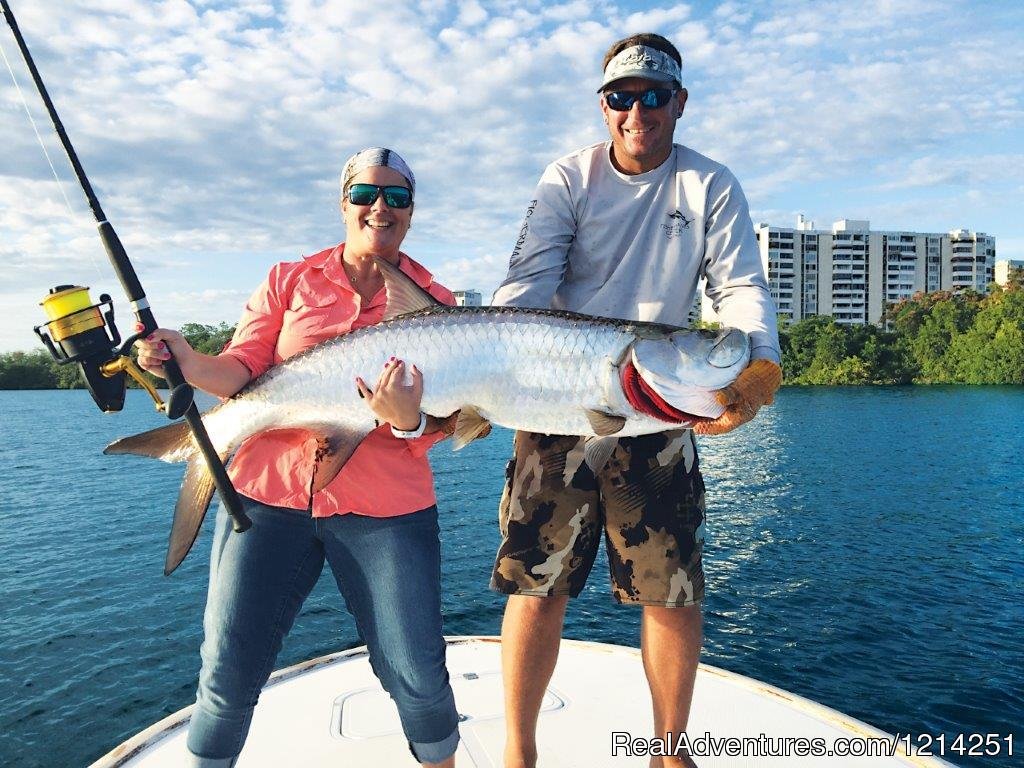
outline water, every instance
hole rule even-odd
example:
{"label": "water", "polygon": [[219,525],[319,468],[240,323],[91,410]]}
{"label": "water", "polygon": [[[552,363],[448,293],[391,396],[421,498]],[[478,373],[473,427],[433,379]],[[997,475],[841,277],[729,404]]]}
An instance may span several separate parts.
{"label": "water", "polygon": [[[1024,388],[833,388],[786,390],[758,422],[732,435],[700,441],[709,497],[705,662],[772,683],[895,733],[1013,733],[1016,758],[952,759],[961,765],[1011,766],[1024,748],[1024,478]],[[104,457],[99,449],[111,439],[162,423],[142,393],[132,391],[124,414],[102,416],[84,392],[0,392],[0,766],[84,766],[141,728],[190,703],[194,695],[210,536],[209,522],[192,554],[171,578],[161,576],[169,519],[182,468],[130,457]],[[446,632],[450,634],[498,634],[503,600],[485,589],[498,540],[495,511],[511,434],[497,432],[456,454],[443,444],[433,451],[442,522]],[[328,575],[314,590],[281,654],[279,667],[358,644],[356,631]],[[570,607],[565,636],[637,646],[637,608],[615,606],[608,594],[606,571],[596,566],[586,593]]]}

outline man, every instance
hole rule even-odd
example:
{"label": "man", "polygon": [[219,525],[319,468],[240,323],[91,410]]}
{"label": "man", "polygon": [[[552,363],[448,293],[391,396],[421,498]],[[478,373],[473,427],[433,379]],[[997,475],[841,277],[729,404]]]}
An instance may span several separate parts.
{"label": "man", "polygon": [[[741,328],[751,336],[751,363],[734,384],[717,395],[727,410],[719,419],[693,427],[700,434],[722,434],[750,420],[762,405],[770,404],[781,381],[775,309],[767,287],[745,198],[735,178],[725,167],[673,141],[673,131],[688,99],[681,81],[681,57],[673,45],[660,35],[638,34],[616,42],[605,55],[600,104],[611,140],[575,152],[547,166],[531,202],[506,277],[494,296],[493,304],[562,309],[603,316],[686,325],[700,276],[723,325]],[[641,648],[652,699],[655,735],[677,734],[686,728],[702,637],[704,490],[691,429],[622,439],[609,462],[595,474],[582,460],[582,438],[518,433],[499,512],[503,539],[494,567],[492,587],[509,595],[502,630],[507,729],[505,768],[532,768],[537,762],[536,725],[542,698],[555,667],[567,600],[580,594],[594,561],[603,528],[605,534],[614,596],[620,603],[642,604]],[[653,768],[695,765],[687,755],[650,759]]]}

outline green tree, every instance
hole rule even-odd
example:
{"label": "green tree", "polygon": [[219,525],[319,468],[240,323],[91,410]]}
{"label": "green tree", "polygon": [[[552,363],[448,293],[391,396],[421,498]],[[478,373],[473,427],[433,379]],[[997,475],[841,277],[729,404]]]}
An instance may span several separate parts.
{"label": "green tree", "polygon": [[954,339],[945,358],[953,380],[971,384],[1024,384],[1024,288],[1009,284],[1005,290],[997,287],[981,302],[979,312],[968,330]]}
{"label": "green tree", "polygon": [[195,350],[207,354],[219,354],[233,335],[235,328],[222,321],[217,326],[195,323],[187,323],[181,327],[181,333]]}
{"label": "green tree", "polygon": [[55,387],[58,389],[83,389],[86,385],[79,366],[75,364],[60,365],[53,363],[55,374]]}
{"label": "green tree", "polygon": [[885,331],[873,325],[848,325],[836,323],[831,317],[815,316],[794,323],[780,338],[786,383],[805,384],[907,384],[914,378],[915,370],[906,345],[897,333]]}
{"label": "green tree", "polygon": [[938,292],[930,294],[917,293],[911,299],[903,299],[895,303],[887,305],[883,313],[883,323],[887,328],[891,328],[900,335],[906,337],[911,337],[915,336],[934,302],[953,295],[947,292]]}
{"label": "green tree", "polygon": [[52,360],[48,353],[42,350],[37,350],[30,352],[13,352],[0,355],[0,389],[52,389],[57,387],[56,364]]}
{"label": "green tree", "polygon": [[803,376],[805,383],[814,384],[833,384],[837,369],[847,356],[847,343],[848,331],[831,318],[827,318],[828,322],[820,328],[815,342],[814,355],[808,368]]}
{"label": "green tree", "polygon": [[791,324],[780,333],[780,343],[782,351],[782,365],[786,382],[795,381],[804,375],[810,367],[815,357],[818,336],[822,333],[822,329],[834,322],[830,318],[822,316],[812,316]]}
{"label": "green tree", "polygon": [[917,372],[907,345],[898,334],[884,331],[874,326],[866,326],[867,332],[862,337],[857,354],[867,366],[870,384],[906,384],[912,381]]}
{"label": "green tree", "polygon": [[[30,352],[13,352],[0,354],[0,390],[23,389],[85,389],[85,382],[77,364],[58,365],[45,350],[34,350]],[[221,321],[217,326],[192,323],[183,325],[181,332],[195,350],[209,354],[218,354],[233,335],[235,328]],[[166,383],[147,373],[143,373],[156,387],[163,387]],[[128,386],[134,388],[138,386],[133,379],[128,378]]]}
{"label": "green tree", "polygon": [[846,357],[835,366],[830,372],[831,376],[828,383],[836,385],[859,385],[871,383],[872,373],[866,363],[857,355]]}
{"label": "green tree", "polygon": [[918,380],[927,383],[953,383],[957,381],[951,359],[947,358],[947,353],[956,338],[970,328],[978,311],[980,297],[976,293],[964,294],[948,294],[944,297],[931,301],[916,332],[908,335],[909,348],[920,373]]}

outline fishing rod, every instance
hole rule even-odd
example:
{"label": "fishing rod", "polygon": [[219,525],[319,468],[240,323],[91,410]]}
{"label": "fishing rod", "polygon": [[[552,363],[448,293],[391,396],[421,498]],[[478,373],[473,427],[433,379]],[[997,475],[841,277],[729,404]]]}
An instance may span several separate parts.
{"label": "fishing rod", "polygon": [[[106,413],[123,409],[128,374],[147,390],[159,410],[173,420],[184,417],[237,532],[246,531],[251,525],[220,457],[211,442],[194,401],[194,391],[185,379],[173,356],[162,365],[170,390],[165,403],[127,353],[135,342],[159,328],[138,276],[118,236],[104,213],[39,74],[7,0],[0,0],[4,17],[13,34],[57,134],[88,202],[109,260],[143,330],[122,341],[114,321],[113,300],[103,293],[98,304],[92,304],[86,286],[57,285],[41,303],[49,321],[33,329],[59,364],[77,364],[98,407]],[[164,574],[172,572],[186,555],[199,531],[197,524],[183,551],[181,546],[174,547],[174,526]]]}

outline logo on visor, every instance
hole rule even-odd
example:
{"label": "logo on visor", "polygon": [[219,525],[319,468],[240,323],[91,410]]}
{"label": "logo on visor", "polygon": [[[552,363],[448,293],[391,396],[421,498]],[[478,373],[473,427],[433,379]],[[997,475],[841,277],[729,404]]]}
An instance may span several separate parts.
{"label": "logo on visor", "polygon": [[619,62],[621,69],[632,68],[637,68],[655,70],[659,70],[660,63],[656,58],[642,50],[628,53]]}

